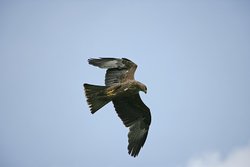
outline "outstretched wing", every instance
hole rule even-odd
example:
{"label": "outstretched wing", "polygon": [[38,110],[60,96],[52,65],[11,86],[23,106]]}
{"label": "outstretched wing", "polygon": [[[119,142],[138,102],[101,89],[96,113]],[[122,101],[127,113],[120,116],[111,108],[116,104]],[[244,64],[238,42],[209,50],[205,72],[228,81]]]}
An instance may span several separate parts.
{"label": "outstretched wing", "polygon": [[88,60],[89,64],[93,65],[98,67],[107,69],[105,77],[105,85],[108,86],[118,83],[120,83],[124,82],[128,80],[134,80],[134,74],[137,67],[137,65],[130,60],[125,58],[120,59],[118,58],[103,58],[95,59],[93,58]]}
{"label": "outstretched wing", "polygon": [[149,128],[151,121],[151,117],[150,110],[143,102],[140,97],[138,92],[138,94],[133,95],[128,97],[120,97],[113,100],[113,102],[116,112],[117,110],[118,115],[121,119],[126,127],[129,127],[128,140],[128,153],[132,156],[136,157],[138,155],[146,140]]}

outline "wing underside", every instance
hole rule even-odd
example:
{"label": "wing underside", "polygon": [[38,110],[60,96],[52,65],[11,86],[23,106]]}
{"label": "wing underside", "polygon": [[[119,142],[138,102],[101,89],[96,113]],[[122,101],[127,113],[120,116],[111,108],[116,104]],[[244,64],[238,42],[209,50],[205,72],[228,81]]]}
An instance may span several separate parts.
{"label": "wing underside", "polygon": [[126,127],[129,127],[128,140],[129,144],[128,145],[128,152],[134,157],[138,155],[146,140],[150,123],[151,123],[151,117],[149,109],[142,101],[138,93],[130,97],[126,97],[120,98],[113,100],[113,103],[117,113],[120,118],[123,122]]}

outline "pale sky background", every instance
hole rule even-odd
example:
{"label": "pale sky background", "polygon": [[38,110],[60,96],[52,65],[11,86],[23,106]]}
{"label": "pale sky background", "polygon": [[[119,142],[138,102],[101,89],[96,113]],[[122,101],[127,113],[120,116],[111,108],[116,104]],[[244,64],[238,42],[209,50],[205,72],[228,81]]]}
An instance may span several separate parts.
{"label": "pale sky background", "polygon": [[[101,1],[91,0],[61,1],[57,0],[47,1],[14,1],[2,0],[0,4],[0,109],[0,167],[7,167],[129,167],[137,166],[152,167],[209,167],[250,166],[250,125],[250,1],[238,0],[191,1],[131,0],[125,1],[113,0]],[[134,158],[127,154],[127,129],[123,126],[110,103],[94,115],[90,114],[83,91],[82,84],[87,83],[103,85],[105,71],[88,65],[87,59],[92,57],[127,57],[139,65],[135,78],[146,84],[148,88],[148,94],[141,94],[143,100],[151,110],[152,116],[152,122],[147,140],[138,157]]]}

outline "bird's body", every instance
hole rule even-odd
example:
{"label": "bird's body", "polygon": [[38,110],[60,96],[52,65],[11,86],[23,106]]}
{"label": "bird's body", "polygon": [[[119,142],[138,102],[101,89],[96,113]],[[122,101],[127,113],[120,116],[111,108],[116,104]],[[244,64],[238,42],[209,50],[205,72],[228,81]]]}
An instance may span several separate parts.
{"label": "bird's body", "polygon": [[134,94],[139,93],[140,87],[141,86],[143,85],[139,82],[134,80],[129,80],[127,81],[122,84],[115,84],[109,87],[108,87],[107,91],[107,95],[113,95],[114,98],[121,96],[131,96],[131,94]]}
{"label": "bird's body", "polygon": [[130,131],[128,135],[129,141],[128,149],[130,154],[134,157],[138,155],[141,148],[144,144],[147,137],[148,131],[151,121],[151,116],[149,108],[143,103],[139,95],[139,91],[147,92],[147,89],[145,85],[138,81],[134,80],[134,73],[137,67],[137,65],[131,61],[124,58],[120,59],[114,58],[102,58],[98,59],[89,59],[89,64],[102,68],[106,68],[107,70],[105,77],[105,86],[93,85],[88,84],[84,84],[85,93],[91,112],[94,113],[111,101],[113,102],[116,111],[118,115],[121,119],[126,127],[129,127]]}

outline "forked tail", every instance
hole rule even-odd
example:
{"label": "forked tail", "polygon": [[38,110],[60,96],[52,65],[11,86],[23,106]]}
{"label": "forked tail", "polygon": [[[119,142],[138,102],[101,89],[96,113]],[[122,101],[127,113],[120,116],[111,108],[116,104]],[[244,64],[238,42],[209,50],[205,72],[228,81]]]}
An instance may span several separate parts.
{"label": "forked tail", "polygon": [[102,86],[87,84],[86,83],[82,86],[84,86],[85,93],[87,100],[87,102],[90,108],[92,114],[93,114],[98,110],[111,101],[107,96],[106,97],[105,91],[107,87],[106,86]]}

